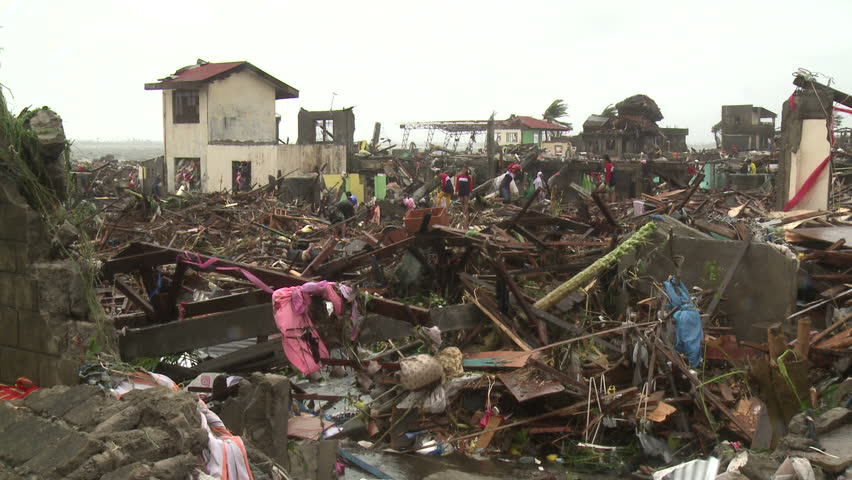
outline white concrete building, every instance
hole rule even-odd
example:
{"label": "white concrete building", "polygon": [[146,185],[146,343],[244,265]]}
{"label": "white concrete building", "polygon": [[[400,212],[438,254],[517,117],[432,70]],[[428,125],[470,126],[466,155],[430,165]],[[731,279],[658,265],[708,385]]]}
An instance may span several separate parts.
{"label": "white concrete building", "polygon": [[326,164],[325,172],[344,172],[346,168],[346,148],[338,145],[284,145],[278,136],[280,117],[276,116],[275,100],[298,98],[299,91],[247,62],[208,63],[200,59],[197,64],[183,68],[155,83],[145,84],[145,90],[162,90],[165,155],[168,177],[165,183],[172,194],[184,184],[191,190],[210,192],[229,190],[249,190],[253,184],[265,184],[268,177],[294,172],[311,173]]}

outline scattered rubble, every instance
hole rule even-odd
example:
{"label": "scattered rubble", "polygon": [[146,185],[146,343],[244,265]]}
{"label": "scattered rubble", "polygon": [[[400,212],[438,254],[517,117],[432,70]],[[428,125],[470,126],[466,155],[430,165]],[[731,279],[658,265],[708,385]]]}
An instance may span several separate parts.
{"label": "scattered rubble", "polygon": [[[0,470],[11,478],[39,475],[44,478],[182,478],[209,462],[219,446],[245,445],[244,458],[256,478],[334,478],[346,469],[391,479],[381,463],[368,463],[361,451],[396,456],[451,456],[512,465],[520,478],[562,478],[565,473],[617,475],[621,478],[714,478],[837,478],[852,464],[850,410],[852,255],[845,250],[852,212],[840,186],[831,209],[774,211],[777,193],[766,179],[744,173],[751,188],[731,189],[706,185],[710,174],[733,168],[719,152],[685,152],[686,181],[656,175],[643,159],[619,159],[642,179],[639,195],[612,200],[589,174],[574,182],[564,164],[552,185],[532,183],[540,170],[553,171],[539,149],[518,149],[514,202],[500,202],[490,180],[474,191],[468,215],[455,203],[444,209],[432,195],[439,184],[432,171],[399,157],[384,164],[387,197],[352,202],[341,186],[327,185],[321,172],[300,179],[303,193],[295,196],[284,176],[248,191],[166,196],[121,187],[87,199],[91,214],[74,226],[86,232],[100,267],[96,296],[118,333],[116,356],[101,355],[94,370],[80,369],[84,385],[20,392],[21,400],[0,403]],[[144,367],[167,386],[108,395]],[[462,473],[424,471],[418,478],[490,478]],[[778,161],[771,152],[745,157],[756,164]],[[86,170],[121,178],[107,165]],[[434,168],[451,170],[452,162],[435,159]],[[640,104],[653,118],[660,113],[654,104]],[[841,186],[846,173],[838,172],[833,181]]]}

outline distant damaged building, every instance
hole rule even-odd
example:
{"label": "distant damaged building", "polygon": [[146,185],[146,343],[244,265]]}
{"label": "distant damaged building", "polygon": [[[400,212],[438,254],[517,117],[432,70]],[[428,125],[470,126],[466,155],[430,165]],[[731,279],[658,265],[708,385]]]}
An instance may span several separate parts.
{"label": "distant damaged building", "polygon": [[775,133],[776,114],[764,108],[751,105],[726,105],[721,107],[721,122],[714,127],[714,133],[721,136],[721,148],[730,152],[735,145],[738,151],[761,150],[767,150],[771,148],[771,143]]}
{"label": "distant damaged building", "polygon": [[614,155],[635,154],[653,152],[659,149],[663,151],[687,151],[686,138],[689,132],[687,128],[661,128],[656,123],[664,118],[655,101],[646,95],[635,95],[618,103],[614,112],[603,115],[592,115],[584,122],[581,137],[583,149],[589,153]]}
{"label": "distant damaged building", "polygon": [[346,147],[341,145],[285,145],[279,138],[279,117],[276,113],[276,100],[298,98],[299,91],[246,61],[215,63],[198,60],[196,64],[185,67],[154,83],[145,84],[145,90],[163,90],[163,111],[165,158],[167,177],[163,182],[171,194],[179,190],[214,192],[227,190],[244,191],[284,172],[313,172],[327,164],[330,171],[346,171]]}

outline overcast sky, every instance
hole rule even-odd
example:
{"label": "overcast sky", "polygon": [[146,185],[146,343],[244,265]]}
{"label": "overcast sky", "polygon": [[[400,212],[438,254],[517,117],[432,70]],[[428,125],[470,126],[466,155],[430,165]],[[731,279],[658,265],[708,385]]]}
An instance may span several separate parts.
{"label": "overcast sky", "polygon": [[382,121],[385,134],[398,141],[403,121],[485,119],[494,111],[500,119],[512,114],[538,116],[553,99],[562,98],[569,106],[570,119],[578,130],[586,117],[635,93],[647,94],[657,101],[665,117],[659,125],[689,127],[691,144],[712,143],[711,126],[718,121],[722,104],[752,103],[780,113],[780,104],[793,90],[791,73],[802,67],[835,77],[834,87],[852,93],[852,35],[843,24],[852,18],[852,0],[771,1],[717,0],[712,2],[637,0],[579,1],[338,1],[98,1],[0,0],[0,79],[12,108],[49,105],[63,117],[68,135],[76,139],[162,139],[161,92],[143,90],[145,85],[201,58],[211,62],[246,60],[300,90],[300,99],[277,101],[284,137],[296,138],[296,116],[300,106],[310,110],[328,109],[335,91],[334,107],[355,106],[358,139],[370,138],[374,121]]}

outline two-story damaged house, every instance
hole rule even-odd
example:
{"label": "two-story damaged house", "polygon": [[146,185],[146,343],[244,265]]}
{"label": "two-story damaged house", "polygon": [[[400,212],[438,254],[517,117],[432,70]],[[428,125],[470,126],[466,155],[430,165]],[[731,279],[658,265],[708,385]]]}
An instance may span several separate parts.
{"label": "two-story damaged house", "polygon": [[759,150],[767,150],[771,148],[772,140],[775,134],[775,128],[776,114],[764,108],[751,105],[726,105],[721,107],[721,121],[713,128],[714,134],[721,134],[721,146],[724,150],[731,151],[735,146],[738,151]]}
{"label": "two-story damaged house", "polygon": [[520,116],[512,115],[507,119],[502,121],[496,122],[495,129],[495,141],[499,146],[522,144],[534,144],[542,147],[542,142],[547,141],[549,135],[559,135],[570,131],[572,127],[526,116]]}
{"label": "two-story damaged house", "polygon": [[343,172],[346,165],[346,148],[338,145],[285,145],[279,139],[280,118],[276,113],[276,100],[298,98],[299,91],[246,61],[214,63],[199,60],[196,64],[182,68],[155,83],[145,84],[145,90],[162,90],[165,155],[168,177],[165,182],[172,193],[183,187],[188,190],[210,192],[227,190],[242,191],[251,189],[253,185],[266,182],[268,177],[296,171],[306,173],[314,172],[323,165],[327,165],[326,171]]}

